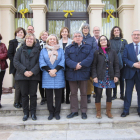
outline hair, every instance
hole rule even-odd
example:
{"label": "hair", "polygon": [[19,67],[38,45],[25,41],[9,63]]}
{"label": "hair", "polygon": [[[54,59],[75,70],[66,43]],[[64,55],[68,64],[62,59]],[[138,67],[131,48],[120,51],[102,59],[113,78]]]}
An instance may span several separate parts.
{"label": "hair", "polygon": [[35,28],[31,25],[28,25],[27,30],[29,26],[33,27],[33,29]]}
{"label": "hair", "polygon": [[70,32],[68,28],[69,27],[63,27],[62,29],[61,27],[60,34],[60,38],[61,40],[62,36],[61,34],[64,29],[66,29],[68,32],[68,38],[70,38]]}
{"label": "hair", "polygon": [[40,40],[41,38],[41,36],[46,32],[48,35],[49,37],[49,32],[44,30],[40,33],[39,38]]}
{"label": "hair", "polygon": [[28,33],[25,37],[25,43],[26,41],[26,40],[28,37],[33,36],[34,38],[34,43],[32,44],[36,44],[37,40],[36,42],[36,38],[34,34],[30,33]]}
{"label": "hair", "polygon": [[135,30],[133,30],[131,35],[133,35],[133,32],[135,31],[139,31],[140,33],[140,30],[139,29],[135,29]]}
{"label": "hair", "polygon": [[0,40],[2,40],[2,35],[0,33]]}
{"label": "hair", "polygon": [[104,36],[106,38],[107,42],[107,47],[110,47],[110,43],[107,37],[104,35],[101,35],[99,38],[98,42],[98,46],[101,47],[100,40],[101,37]]}
{"label": "hair", "polygon": [[24,38],[23,36],[24,39],[26,35],[26,30],[24,28],[20,27],[18,27],[15,31],[14,35],[15,35],[16,38],[18,32],[22,30],[24,34]]}
{"label": "hair", "polygon": [[73,33],[73,37],[74,39],[74,35],[77,34],[81,34],[82,38],[83,36],[83,35],[81,31],[76,31]]}
{"label": "hair", "polygon": [[81,32],[83,32],[83,28],[86,27],[88,27],[90,33],[90,27],[88,23],[84,23],[81,28]]}
{"label": "hair", "polygon": [[51,36],[55,36],[57,41],[57,44],[59,44],[58,38],[57,35],[53,34],[49,35],[46,41],[47,44],[50,45],[48,43]]}
{"label": "hair", "polygon": [[120,33],[120,37],[123,38],[123,36],[122,29],[118,26],[114,26],[111,31],[110,38],[111,39],[115,38],[114,33],[114,29],[117,28],[119,29]]}

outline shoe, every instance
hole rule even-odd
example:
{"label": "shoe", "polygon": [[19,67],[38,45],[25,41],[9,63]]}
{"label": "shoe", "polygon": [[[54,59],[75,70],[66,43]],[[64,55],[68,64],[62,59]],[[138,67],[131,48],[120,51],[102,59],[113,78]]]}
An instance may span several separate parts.
{"label": "shoe", "polygon": [[56,120],[60,120],[60,115],[58,114],[55,115]]}
{"label": "shoe", "polygon": [[49,118],[48,116],[48,120],[52,120],[54,116],[53,113],[50,113]]}
{"label": "shoe", "polygon": [[90,97],[87,97],[87,103],[91,103],[91,101]]}
{"label": "shoe", "polygon": [[82,113],[81,118],[83,119],[87,119],[87,114],[86,113]]}
{"label": "shoe", "polygon": [[121,117],[125,117],[130,114],[128,113],[123,112],[121,115]]}
{"label": "shoe", "polygon": [[113,117],[111,113],[112,102],[106,102],[106,115],[109,116],[107,117],[112,119]]}
{"label": "shoe", "polygon": [[45,100],[43,98],[40,103],[40,105],[44,105],[45,104]]}
{"label": "shoe", "polygon": [[96,98],[96,94],[93,94],[93,98]]}
{"label": "shoe", "polygon": [[14,106],[16,108],[21,108],[20,104],[18,103],[14,103],[13,107]]}
{"label": "shoe", "polygon": [[68,119],[78,116],[78,112],[73,112],[68,115],[67,116]]}
{"label": "shoe", "polygon": [[37,118],[35,114],[32,114],[31,116],[32,120],[35,120],[33,121],[37,120]]}
{"label": "shoe", "polygon": [[96,117],[97,119],[101,119],[102,118],[101,113],[101,103],[95,103],[96,109]]}
{"label": "shoe", "polygon": [[29,115],[26,114],[24,115],[22,120],[25,121],[28,119]]}
{"label": "shoe", "polygon": [[70,101],[68,100],[66,100],[66,104],[70,104]]}
{"label": "shoe", "polygon": [[112,99],[113,100],[117,99],[117,96],[113,96]]}
{"label": "shoe", "polygon": [[0,103],[0,108],[2,108],[2,105]]}
{"label": "shoe", "polygon": [[124,100],[124,95],[121,95],[120,98],[122,100]]}

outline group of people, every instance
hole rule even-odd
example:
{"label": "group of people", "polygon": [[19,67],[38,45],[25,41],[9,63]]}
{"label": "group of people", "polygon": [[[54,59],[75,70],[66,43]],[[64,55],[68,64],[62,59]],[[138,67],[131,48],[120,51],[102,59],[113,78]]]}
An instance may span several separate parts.
{"label": "group of people", "polygon": [[[91,94],[94,94],[96,110],[96,118],[101,119],[101,104],[102,92],[105,87],[106,91],[106,114],[109,118],[113,118],[111,113],[112,101],[117,98],[117,85],[120,80],[120,99],[124,100],[124,110],[121,116],[126,117],[129,113],[134,85],[136,84],[136,88],[138,96],[138,114],[140,117],[140,89],[138,85],[140,82],[140,65],[139,61],[140,45],[140,30],[134,30],[131,35],[132,37],[133,43],[127,45],[127,41],[123,38],[123,34],[121,28],[117,26],[114,26],[111,31],[110,40],[104,35],[100,35],[100,28],[96,26],[93,30],[93,38],[90,34],[90,26],[86,22],[82,27],[81,31],[75,31],[71,40],[69,30],[67,27],[63,27],[60,31],[60,41],[55,34],[48,35],[50,34],[46,31],[41,31],[38,41],[34,34],[34,27],[30,25],[28,26],[27,30],[20,27],[15,30],[15,39],[9,41],[9,47],[7,52],[6,45],[0,42],[0,93],[0,108],[1,106],[2,82],[4,77],[5,71],[8,66],[6,60],[8,57],[10,60],[10,74],[13,74],[15,81],[14,88],[15,86],[15,92],[14,107],[19,108],[23,107],[23,121],[26,121],[29,117],[29,112],[30,112],[32,120],[37,120],[36,114],[37,100],[37,87],[38,83],[41,97],[41,105],[47,104],[49,112],[48,120],[52,120],[54,116],[58,120],[60,119],[61,103],[70,104],[71,113],[66,117],[69,119],[78,116],[78,89],[79,87],[81,97],[80,101],[81,119],[87,119],[87,103],[91,103]],[[124,80],[126,84],[125,95],[124,94]],[[55,95],[55,103],[53,103],[54,97]],[[0,34],[0,40],[3,38]],[[112,88],[113,90],[113,97],[112,94]],[[30,108],[29,105],[29,100],[30,102]]]}

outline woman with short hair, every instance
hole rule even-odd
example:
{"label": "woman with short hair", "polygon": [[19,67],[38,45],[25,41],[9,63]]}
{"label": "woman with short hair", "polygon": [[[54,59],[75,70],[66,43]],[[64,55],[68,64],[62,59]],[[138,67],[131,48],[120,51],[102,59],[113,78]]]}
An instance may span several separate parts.
{"label": "woman with short hair", "polygon": [[[24,111],[23,121],[25,121],[28,119],[29,115],[29,109],[31,114],[32,120],[36,120],[37,119],[36,115],[37,99],[37,86],[38,82],[40,79],[40,75],[39,60],[40,48],[36,42],[36,39],[34,35],[30,33],[25,36],[25,42],[17,51],[14,58],[14,65],[16,69],[15,80],[17,80],[19,84],[21,91],[22,97],[23,113]],[[29,107],[29,95],[30,97],[30,110]]]}

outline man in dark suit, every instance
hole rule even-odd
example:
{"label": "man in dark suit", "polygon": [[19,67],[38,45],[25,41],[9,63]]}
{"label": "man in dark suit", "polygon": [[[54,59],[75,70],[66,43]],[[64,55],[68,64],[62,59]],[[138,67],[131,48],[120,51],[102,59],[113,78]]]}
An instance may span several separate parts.
{"label": "man in dark suit", "polygon": [[138,114],[140,117],[140,62],[139,62],[137,57],[140,53],[140,30],[134,30],[131,35],[132,37],[133,43],[131,43],[125,46],[125,48],[123,56],[123,60],[124,64],[126,64],[125,70],[124,77],[126,81],[126,87],[124,103],[124,109],[122,115],[121,113],[121,117],[127,117],[125,116],[129,115],[129,109],[131,105],[132,94],[134,85],[136,85],[136,89],[138,97],[138,107],[137,112],[138,110]]}

